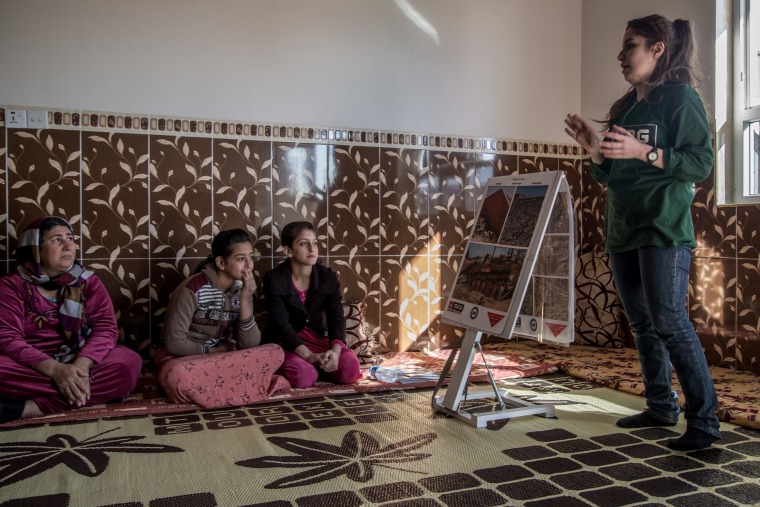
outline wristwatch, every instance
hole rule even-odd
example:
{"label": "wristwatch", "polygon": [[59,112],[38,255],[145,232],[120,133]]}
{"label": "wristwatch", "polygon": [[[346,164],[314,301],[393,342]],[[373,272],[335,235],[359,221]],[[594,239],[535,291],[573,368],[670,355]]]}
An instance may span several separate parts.
{"label": "wristwatch", "polygon": [[658,150],[656,147],[649,151],[646,156],[649,164],[653,164],[658,160],[659,156]]}

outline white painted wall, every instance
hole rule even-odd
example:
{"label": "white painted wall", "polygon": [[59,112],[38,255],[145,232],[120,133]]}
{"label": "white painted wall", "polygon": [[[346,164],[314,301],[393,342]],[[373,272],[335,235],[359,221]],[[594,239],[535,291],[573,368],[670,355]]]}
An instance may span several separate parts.
{"label": "white painted wall", "polygon": [[582,115],[587,118],[602,119],[614,101],[630,87],[623,79],[617,57],[622,45],[622,37],[629,20],[656,13],[663,15],[672,20],[680,18],[689,20],[696,24],[697,30],[699,58],[705,79],[699,90],[710,112],[715,102],[715,0],[640,0],[632,1],[610,0],[582,0]]}
{"label": "white painted wall", "polygon": [[[193,117],[202,118],[393,130],[566,142],[562,121],[565,112],[581,110],[581,33],[582,0],[39,0],[0,0],[0,104]],[[405,5],[417,11],[429,34],[404,11]],[[611,23],[616,31],[623,24]]]}

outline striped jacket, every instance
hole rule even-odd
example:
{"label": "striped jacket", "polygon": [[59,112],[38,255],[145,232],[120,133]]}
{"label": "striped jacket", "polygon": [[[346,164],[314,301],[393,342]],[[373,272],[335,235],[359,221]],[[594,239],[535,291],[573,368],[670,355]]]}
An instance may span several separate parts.
{"label": "striped jacket", "polygon": [[224,293],[219,288],[214,264],[208,264],[200,272],[189,277],[172,293],[166,315],[163,332],[163,341],[169,353],[178,356],[196,355],[212,352],[222,352],[257,346],[261,340],[260,332],[253,317],[242,322],[238,318],[240,306],[239,296],[242,282],[237,281]]}

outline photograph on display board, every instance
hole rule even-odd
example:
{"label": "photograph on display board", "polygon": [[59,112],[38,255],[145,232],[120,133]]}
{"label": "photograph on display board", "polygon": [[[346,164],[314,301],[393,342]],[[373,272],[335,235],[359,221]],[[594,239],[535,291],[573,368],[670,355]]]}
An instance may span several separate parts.
{"label": "photograph on display board", "polygon": [[486,243],[496,243],[501,233],[508,215],[515,191],[515,187],[489,187],[483,201],[480,211],[472,236],[471,241]]}
{"label": "photograph on display board", "polygon": [[542,309],[542,315],[540,315],[543,319],[561,321],[567,321],[569,317],[568,301],[569,295],[568,286],[568,282],[566,278],[551,278],[535,276],[533,279],[535,303],[536,308]]}
{"label": "photograph on display board", "polygon": [[500,311],[508,310],[512,300],[516,283],[524,262],[527,250],[472,243],[471,242],[457,280],[453,297],[459,300],[464,301]]}
{"label": "photograph on display board", "polygon": [[519,313],[520,315],[529,316],[535,315],[536,313],[534,305],[534,298],[533,281],[534,277],[531,277],[529,280],[526,291]]}
{"label": "photograph on display board", "polygon": [[556,199],[547,227],[546,234],[569,234],[569,226],[571,222],[569,215],[569,210],[566,201],[560,197],[561,198]]}
{"label": "photograph on display board", "polygon": [[536,263],[534,267],[534,275],[556,276],[567,279],[568,275],[570,258],[569,238],[567,235],[559,236],[551,236],[547,235],[543,240]]}
{"label": "photograph on display board", "polygon": [[524,186],[517,187],[510,208],[506,224],[499,237],[498,244],[522,247],[528,247],[532,238],[545,198],[548,186]]}
{"label": "photograph on display board", "polygon": [[572,341],[572,328],[567,324],[574,319],[572,285],[574,269],[574,218],[569,186],[562,172],[546,172],[535,174],[491,178],[487,185],[473,225],[472,232],[442,317],[444,322],[484,331],[494,336],[508,336],[514,333],[542,341],[546,340],[565,344]]}

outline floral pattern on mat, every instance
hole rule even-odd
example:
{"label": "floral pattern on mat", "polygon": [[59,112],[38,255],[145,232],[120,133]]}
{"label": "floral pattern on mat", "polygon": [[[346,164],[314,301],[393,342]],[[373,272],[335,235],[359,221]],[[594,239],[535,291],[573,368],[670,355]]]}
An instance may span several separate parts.
{"label": "floral pattern on mat", "polygon": [[268,489],[285,488],[316,484],[343,475],[355,482],[367,482],[374,477],[374,467],[383,467],[398,466],[402,463],[427,459],[433,454],[414,452],[429,444],[438,437],[436,433],[422,434],[384,445],[371,435],[357,430],[352,430],[344,434],[341,445],[337,446],[322,442],[291,437],[273,437],[267,438],[271,443],[294,454],[283,456],[267,456],[240,461],[235,464],[252,468],[309,468],[304,471],[284,477],[264,486]]}
{"label": "floral pattern on mat", "polygon": [[97,438],[121,428],[116,428],[80,441],[75,436],[64,434],[56,434],[49,437],[44,441],[22,441],[0,444],[0,454],[8,454],[2,458],[2,477],[0,477],[0,488],[54,468],[59,464],[63,464],[76,473],[90,477],[95,477],[103,473],[107,468],[110,460],[109,453],[152,453],[185,452],[181,448],[167,445],[138,442],[146,437],[137,435]]}
{"label": "floral pattern on mat", "polygon": [[[574,377],[594,382],[610,388],[641,396],[645,394],[636,350],[627,348],[619,349],[572,345],[566,349],[534,342],[511,341],[506,343],[490,344],[484,347],[489,353],[506,354],[511,353],[532,360],[556,365],[560,370]],[[760,418],[758,414],[760,407],[760,375],[745,371],[736,371],[711,365],[710,370],[715,384],[719,402],[718,417],[722,421],[753,428],[760,429]],[[679,393],[679,402],[683,408],[684,398],[678,381],[674,375],[673,384],[674,390]]]}
{"label": "floral pattern on mat", "polygon": [[[154,374],[143,373],[139,379],[135,393],[124,401],[79,409],[6,423],[3,427],[10,427],[34,424],[93,419],[105,417],[138,416],[184,412],[196,410],[202,407],[193,403],[171,403],[159,389]],[[339,385],[326,382],[318,382],[316,386],[308,389],[288,389],[276,392],[268,398],[250,405],[288,400],[303,399],[397,389],[415,389],[435,386],[438,379],[402,384],[385,384],[371,378],[366,372],[364,377],[353,385]],[[495,379],[527,377],[557,372],[557,366],[534,360],[529,361],[517,355],[509,353],[491,353],[486,355],[488,364]],[[392,365],[411,370],[425,370],[440,374],[451,351],[440,350],[428,354],[420,352],[392,353],[382,356],[384,365]],[[487,380],[487,374],[479,354],[475,358],[469,380],[475,382]]]}

